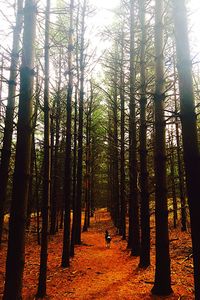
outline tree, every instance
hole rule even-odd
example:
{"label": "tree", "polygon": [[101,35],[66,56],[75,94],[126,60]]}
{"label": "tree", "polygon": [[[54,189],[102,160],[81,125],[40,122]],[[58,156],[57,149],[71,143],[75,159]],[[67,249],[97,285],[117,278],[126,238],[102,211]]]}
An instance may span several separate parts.
{"label": "tree", "polygon": [[83,231],[87,231],[89,226],[90,226],[91,198],[91,128],[92,118],[93,100],[94,96],[93,89],[92,80],[90,83],[90,93],[88,101],[88,106],[86,114],[86,152],[85,157],[86,155],[85,164],[85,169],[86,167],[85,176],[85,216],[84,220]]}
{"label": "tree", "polygon": [[84,92],[84,88],[85,66],[85,59],[84,55],[85,45],[85,25],[86,5],[87,1],[85,0],[83,2],[82,8],[81,29],[80,51],[80,88],[79,109],[78,134],[78,151],[77,172],[77,184],[76,205],[76,211],[77,215],[76,218],[77,222],[75,232],[75,243],[80,245],[81,241],[81,211],[82,203],[81,205],[82,199],[82,176],[83,170],[82,166],[83,160],[83,110]]}
{"label": "tree", "polygon": [[141,95],[140,102],[140,128],[139,132],[140,144],[140,175],[141,197],[141,207],[140,211],[141,217],[140,215],[141,221],[141,242],[140,261],[139,266],[146,269],[150,264],[150,220],[149,203],[148,180],[147,155],[147,136],[146,107],[147,103],[146,90],[146,64],[145,60],[146,44],[147,40],[146,39],[145,9],[145,1],[141,0],[139,8],[140,21],[141,31],[140,54],[140,86],[141,84],[140,91]]}
{"label": "tree", "polygon": [[190,56],[186,10],[186,5],[184,0],[173,0],[173,9],[176,45],[177,61],[177,66],[179,83],[181,118],[183,143],[184,158],[187,190],[191,224],[191,230],[193,251],[194,271],[195,293],[195,299],[199,299],[200,297],[200,230],[199,232],[200,224],[200,206],[198,197],[199,193],[200,163],[198,144],[197,129],[194,98],[192,75],[192,68]]}
{"label": "tree", "polygon": [[[52,156],[52,174],[53,180],[52,185],[52,190],[51,209],[51,219],[50,234],[54,235],[56,232],[57,228],[58,206],[59,176],[59,156],[58,158],[59,153],[59,149],[60,129],[60,125],[61,105],[61,54],[61,50],[60,48],[59,55],[58,78],[58,85],[55,97],[55,143],[54,147],[55,149],[53,155],[54,153],[54,160]],[[52,151],[53,153],[53,149],[51,149]],[[53,114],[52,117],[53,119]]]}
{"label": "tree", "polygon": [[30,164],[31,152],[32,112],[32,108],[34,65],[34,53],[36,18],[36,4],[35,0],[25,0],[24,17],[23,49],[22,56],[22,64],[20,70],[20,87],[19,106],[17,130],[17,139],[15,163],[13,182],[12,200],[11,205],[9,225],[8,251],[7,254],[6,269],[5,286],[3,298],[4,300],[17,299],[21,299],[22,285],[22,281],[24,266],[25,235],[26,215],[26,210],[28,195]]}
{"label": "tree", "polygon": [[118,101],[118,71],[117,50],[118,52],[117,42],[115,42],[114,64],[114,68],[113,97],[113,128],[114,126],[113,133],[113,149],[112,153],[113,165],[113,180],[114,184],[113,188],[114,194],[113,196],[114,200],[114,223],[118,230],[119,230],[120,225],[119,214],[120,203],[119,198],[119,166],[118,155],[119,157],[118,142]]}
{"label": "tree", "polygon": [[70,251],[70,225],[71,193],[72,178],[71,157],[71,117],[72,103],[73,81],[73,46],[74,48],[73,41],[73,19],[74,1],[72,0],[70,2],[70,15],[69,34],[68,57],[68,73],[69,75],[67,95],[67,111],[66,134],[66,142],[65,161],[65,165],[64,188],[64,202],[65,206],[64,227],[63,240],[62,261],[62,267],[69,267]]}
{"label": "tree", "polygon": [[37,295],[38,298],[44,297],[46,294],[46,287],[47,269],[48,247],[48,209],[50,202],[50,169],[51,165],[50,144],[50,129],[49,106],[49,35],[50,13],[50,0],[47,0],[46,4],[45,21],[45,69],[44,67],[45,72],[44,93],[44,169],[43,188],[42,211],[42,228],[41,245],[40,262],[40,266],[39,281]]}
{"label": "tree", "polygon": [[77,220],[77,210],[78,208],[76,203],[77,199],[76,195],[77,189],[77,137],[77,126],[78,102],[79,82],[80,77],[79,74],[79,57],[78,36],[79,16],[79,4],[78,6],[76,20],[76,41],[77,41],[75,50],[76,64],[76,72],[77,72],[76,76],[77,82],[75,87],[75,91],[74,112],[74,120],[73,145],[74,149],[73,150],[73,178],[72,199],[73,215],[72,226],[71,235],[70,252],[70,256],[73,257],[74,255],[74,250],[76,234]]}
{"label": "tree", "polygon": [[154,143],[155,177],[155,208],[156,230],[156,262],[155,281],[151,292],[156,295],[169,295],[172,291],[171,286],[170,265],[169,246],[168,223],[167,189],[166,178],[166,160],[165,137],[164,101],[165,100],[164,81],[163,44],[163,26],[164,0],[156,0],[155,5],[155,72],[156,70],[155,79],[154,110],[155,118],[155,138]]}
{"label": "tree", "polygon": [[125,188],[125,128],[124,130],[125,124],[125,94],[124,73],[123,67],[124,63],[124,29],[122,25],[121,34],[121,46],[120,69],[120,78],[119,83],[120,105],[120,208],[121,206],[120,215],[120,234],[122,235],[122,239],[126,240],[126,209]]}
{"label": "tree", "polygon": [[129,157],[130,179],[130,185],[129,222],[129,243],[128,243],[131,248],[131,255],[138,256],[140,252],[140,242],[139,221],[139,207],[138,203],[137,180],[137,153],[136,148],[137,150],[136,129],[136,114],[135,91],[135,38],[134,34],[135,20],[135,11],[134,7],[136,1],[132,0],[130,2],[130,102],[129,107],[130,111],[129,124]]}
{"label": "tree", "polygon": [[4,218],[4,206],[6,199],[6,195],[8,180],[9,170],[9,166],[11,154],[11,150],[13,127],[13,120],[15,104],[16,93],[17,79],[17,71],[19,62],[20,38],[21,31],[23,23],[23,12],[22,14],[23,6],[23,0],[17,0],[17,9],[16,22],[13,33],[13,44],[11,56],[10,73],[8,95],[8,100],[6,110],[4,133],[3,144],[1,152],[0,171],[0,183],[1,181],[0,188],[0,244],[2,239],[3,224]]}

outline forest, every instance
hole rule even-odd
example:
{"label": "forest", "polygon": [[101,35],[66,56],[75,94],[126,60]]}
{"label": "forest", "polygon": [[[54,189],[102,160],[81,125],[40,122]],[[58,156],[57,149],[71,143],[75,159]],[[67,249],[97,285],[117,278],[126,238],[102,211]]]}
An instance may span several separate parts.
{"label": "forest", "polygon": [[[193,299],[200,300],[200,177],[200,119],[200,89],[200,42],[194,38],[192,31],[192,3],[198,3],[196,16],[200,10],[200,4],[194,0],[120,0],[112,1],[82,0],[1,0],[0,15],[0,226],[0,298],[4,300],[63,299],[80,299],[84,300],[107,299],[119,300]],[[104,237],[107,230],[112,242]]]}

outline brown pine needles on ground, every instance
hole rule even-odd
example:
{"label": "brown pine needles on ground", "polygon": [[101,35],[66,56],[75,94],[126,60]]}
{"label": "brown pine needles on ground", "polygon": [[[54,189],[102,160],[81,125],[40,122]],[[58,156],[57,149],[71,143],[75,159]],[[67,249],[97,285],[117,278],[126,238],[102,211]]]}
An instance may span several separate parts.
{"label": "brown pine needles on ground", "polygon": [[[191,242],[189,233],[182,233],[179,228],[175,230],[170,228],[170,247],[172,274],[172,287],[175,294],[164,298],[152,296],[150,292],[154,279],[154,263],[155,259],[154,232],[154,228],[151,232],[152,236],[152,243],[151,266],[146,270],[142,270],[138,268],[139,258],[131,257],[127,248],[127,243],[121,240],[112,224],[109,214],[106,210],[98,210],[95,217],[91,219],[91,226],[88,232],[82,233],[82,246],[76,246],[74,259],[72,260],[70,269],[63,269],[61,265],[62,241],[62,230],[55,236],[49,236],[48,275],[47,289],[48,295],[45,299],[55,299],[60,300],[74,299],[91,300],[102,299],[106,300],[110,299],[114,300],[169,299],[180,299],[185,300],[194,299],[193,292],[193,270],[192,259],[190,258]],[[24,276],[23,300],[32,300],[37,290],[40,248],[36,243],[36,237],[31,234],[27,236],[26,253],[26,260]],[[5,265],[7,244],[4,240],[0,250],[0,294],[2,298],[5,273]],[[107,228],[112,236],[111,248],[107,249],[105,245],[104,234]]]}

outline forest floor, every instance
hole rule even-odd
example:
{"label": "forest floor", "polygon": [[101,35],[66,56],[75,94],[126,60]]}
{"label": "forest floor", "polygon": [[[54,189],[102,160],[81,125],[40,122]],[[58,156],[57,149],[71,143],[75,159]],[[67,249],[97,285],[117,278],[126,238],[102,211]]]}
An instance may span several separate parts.
{"label": "forest floor", "polygon": [[[120,236],[117,235],[109,216],[106,210],[98,210],[95,217],[91,219],[91,228],[86,232],[82,233],[82,245],[76,247],[75,252],[75,256],[71,262],[70,270],[61,268],[62,239],[62,230],[56,236],[50,236],[49,241],[48,268],[47,291],[48,296],[44,299],[80,299],[84,300],[107,299],[119,300],[160,299],[194,299],[193,292],[193,270],[192,259],[188,256],[191,251],[191,243],[189,233],[183,233],[178,229],[174,229],[170,228],[170,245],[172,276],[172,286],[174,293],[168,297],[156,297],[151,295],[150,291],[153,285],[154,278],[155,246],[154,236],[152,239],[151,265],[148,269],[144,270],[138,268],[139,258],[130,256],[130,251],[127,250],[127,245],[126,241],[122,241]],[[29,234],[27,238],[25,271],[24,272],[23,295],[23,300],[32,300],[37,290],[37,286],[39,266],[39,258],[40,248],[36,242],[36,236]],[[0,299],[2,299],[3,288],[5,275],[6,244],[5,240],[0,249]],[[106,249],[104,238],[105,229],[108,229],[112,237],[111,247]],[[152,237],[155,231],[152,229]]]}

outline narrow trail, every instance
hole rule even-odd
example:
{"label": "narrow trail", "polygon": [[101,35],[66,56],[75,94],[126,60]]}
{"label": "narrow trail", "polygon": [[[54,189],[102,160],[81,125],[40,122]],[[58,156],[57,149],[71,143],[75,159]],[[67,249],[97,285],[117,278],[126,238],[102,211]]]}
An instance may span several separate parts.
{"label": "narrow trail", "polygon": [[[84,244],[86,241],[84,253],[80,248],[76,255],[82,254],[82,256],[74,260],[74,267],[79,263],[79,271],[82,275],[72,282],[71,289],[72,295],[69,297],[76,299],[133,299],[134,291],[134,284],[138,285],[138,282],[132,282],[131,285],[130,296],[127,295],[127,291],[130,281],[130,279],[133,275],[133,268],[137,263],[138,259],[134,258],[130,259],[129,253],[126,249],[126,242],[121,241],[121,238],[115,234],[115,230],[111,223],[107,213],[99,213],[99,221],[93,223],[89,231],[82,236]],[[108,229],[112,237],[111,247],[106,249],[104,238],[105,229]]]}
{"label": "narrow trail", "polygon": [[[47,296],[45,299],[56,300],[78,299],[83,300],[134,300],[145,299],[143,300],[162,299],[185,300],[194,299],[192,289],[193,285],[191,272],[187,268],[191,262],[184,260],[189,246],[188,241],[188,234],[172,231],[171,238],[175,240],[171,246],[173,256],[172,271],[172,279],[174,294],[166,298],[152,296],[150,293],[154,278],[154,264],[155,256],[153,244],[151,257],[152,265],[146,270],[142,270],[138,268],[139,258],[131,257],[130,253],[127,249],[127,242],[121,240],[120,236],[116,235],[116,231],[111,222],[109,214],[106,210],[101,210],[97,212],[96,217],[91,219],[91,226],[87,232],[82,233],[82,245],[76,246],[75,253],[75,257],[72,259],[70,269],[65,269],[61,268],[62,239],[62,230],[55,236],[50,236],[49,240],[48,261]],[[26,259],[24,275],[23,300],[33,300],[37,290],[40,250],[40,247],[36,243],[35,236],[31,235],[27,238],[26,253]],[[1,249],[0,254],[0,299],[2,299],[3,285],[5,274],[6,242]],[[111,248],[106,248],[105,244],[104,235],[107,228],[112,235]]]}
{"label": "narrow trail", "polygon": [[[101,210],[97,212],[96,218],[92,218],[90,228],[87,232],[82,233],[82,245],[76,247],[76,253],[71,264],[70,270],[61,270],[59,257],[59,264],[56,268],[59,274],[62,271],[63,275],[55,276],[55,270],[50,269],[49,280],[50,285],[54,282],[54,291],[51,286],[48,292],[50,299],[74,299],[89,300],[104,299],[117,300],[162,299],[164,298],[152,296],[150,292],[154,279],[154,262],[155,256],[152,257],[152,265],[146,270],[142,270],[138,268],[139,258],[129,256],[131,252],[127,250],[127,242],[122,240],[120,236],[116,234],[116,230],[112,224],[109,213],[105,210]],[[184,291],[183,282],[180,278],[176,286],[175,294],[166,299],[195,299],[191,296],[182,296],[187,294],[187,282]],[[107,228],[112,236],[111,248],[106,248],[105,244],[104,235]],[[55,255],[55,246],[52,254],[50,248],[50,255]],[[56,276],[58,280],[56,283]]]}

